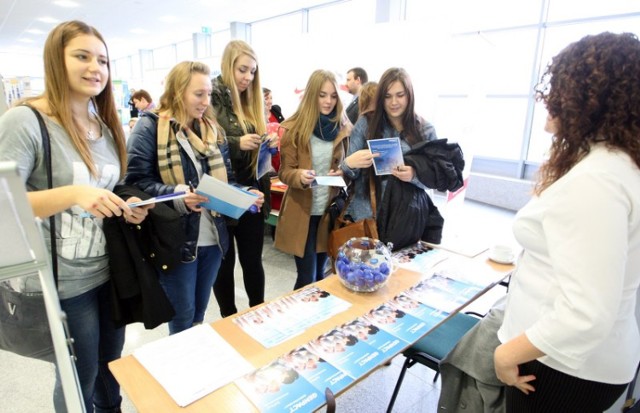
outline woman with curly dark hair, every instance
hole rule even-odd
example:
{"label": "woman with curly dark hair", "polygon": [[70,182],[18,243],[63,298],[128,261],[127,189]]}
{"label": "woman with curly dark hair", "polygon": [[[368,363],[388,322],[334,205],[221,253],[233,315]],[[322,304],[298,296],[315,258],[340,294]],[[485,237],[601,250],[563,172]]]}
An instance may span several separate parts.
{"label": "woman with curly dark hair", "polygon": [[633,378],[640,359],[640,336],[635,315],[640,274],[640,100],[640,43],[635,35],[603,33],[586,37],[570,45],[553,59],[546,72],[538,96],[546,105],[548,113],[545,129],[554,135],[549,159],[542,167],[534,198],[515,216],[514,233],[524,250],[512,279],[503,323],[498,333],[501,344],[495,351],[496,374],[507,386],[507,412],[603,412],[616,401]]}

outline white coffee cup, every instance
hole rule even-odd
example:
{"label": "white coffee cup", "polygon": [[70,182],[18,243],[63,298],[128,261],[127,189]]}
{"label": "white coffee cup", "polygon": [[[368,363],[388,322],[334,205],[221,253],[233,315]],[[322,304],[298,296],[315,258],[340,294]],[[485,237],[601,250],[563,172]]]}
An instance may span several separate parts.
{"label": "white coffee cup", "polygon": [[508,245],[502,244],[495,244],[490,248],[489,253],[489,258],[495,261],[505,263],[510,263],[514,261],[514,251],[512,247]]}

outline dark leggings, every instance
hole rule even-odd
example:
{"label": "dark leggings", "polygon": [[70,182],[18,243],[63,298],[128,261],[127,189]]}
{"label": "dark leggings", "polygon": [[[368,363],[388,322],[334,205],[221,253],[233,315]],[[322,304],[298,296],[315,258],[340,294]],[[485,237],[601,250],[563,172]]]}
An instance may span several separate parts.
{"label": "dark leggings", "polygon": [[601,413],[610,407],[622,394],[627,386],[626,384],[615,385],[580,379],[555,370],[537,361],[533,361],[520,365],[520,375],[534,374],[537,378],[531,383],[536,390],[526,395],[516,388],[508,385],[506,392],[507,413]]}
{"label": "dark leggings", "polygon": [[238,256],[243,273],[244,284],[249,300],[249,306],[254,306],[264,302],[265,284],[265,275],[262,263],[262,257],[264,237],[264,218],[262,213],[245,212],[240,218],[237,225],[228,227],[229,237],[229,248],[223,260],[215,283],[213,287],[213,291],[220,308],[221,316],[226,317],[237,313],[235,302],[234,270],[235,266],[235,251],[234,239],[237,244]]}

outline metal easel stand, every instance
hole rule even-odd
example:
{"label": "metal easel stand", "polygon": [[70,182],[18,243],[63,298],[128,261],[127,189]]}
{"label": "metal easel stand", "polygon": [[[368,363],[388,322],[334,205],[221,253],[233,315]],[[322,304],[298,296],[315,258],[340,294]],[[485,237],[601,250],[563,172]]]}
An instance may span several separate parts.
{"label": "metal easel stand", "polygon": [[58,369],[60,375],[67,411],[71,413],[86,413],[76,371],[72,345],[73,341],[65,330],[66,324],[66,314],[62,312],[42,232],[40,219],[35,218],[27,198],[24,184],[18,174],[17,165],[13,162],[0,162],[0,220],[3,228],[12,237],[5,237],[2,250],[12,253],[0,255],[0,281],[18,277],[32,275],[37,272],[41,283]]}

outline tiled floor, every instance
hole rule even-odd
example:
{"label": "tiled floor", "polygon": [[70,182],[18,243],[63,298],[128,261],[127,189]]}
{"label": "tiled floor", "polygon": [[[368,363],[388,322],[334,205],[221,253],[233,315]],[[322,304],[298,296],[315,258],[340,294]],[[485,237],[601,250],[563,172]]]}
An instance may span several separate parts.
{"label": "tiled floor", "polygon": [[[52,366],[46,363],[23,358],[4,352],[0,352],[0,413],[11,413],[52,412],[51,391],[54,376]],[[468,201],[458,207],[444,206],[440,208],[446,218],[445,237],[457,239],[482,237],[487,240],[487,245],[494,243],[513,243],[510,231],[510,223],[513,217],[513,212],[491,207]],[[390,366],[379,368],[354,387],[337,398],[337,412],[361,412],[374,413],[385,412],[403,362],[403,356],[397,356]],[[439,395],[439,382],[433,383],[433,371],[423,366],[417,365],[408,371],[394,408],[394,412],[431,413],[437,411],[437,402]],[[265,239],[264,263],[267,279],[266,300],[273,299],[292,290],[295,280],[295,266],[292,257],[275,250],[272,245],[271,239],[269,235]],[[165,325],[152,330],[145,330],[139,323],[128,327],[124,354],[130,354],[132,350],[145,343],[163,337],[168,333]],[[498,287],[472,305],[474,310],[482,312],[504,293],[504,288]],[[236,273],[236,299],[240,311],[248,306],[240,277]],[[213,297],[205,321],[212,322],[219,318],[216,301]],[[135,408],[125,395],[122,412],[136,412]],[[436,203],[441,205],[443,200],[436,196]]]}

